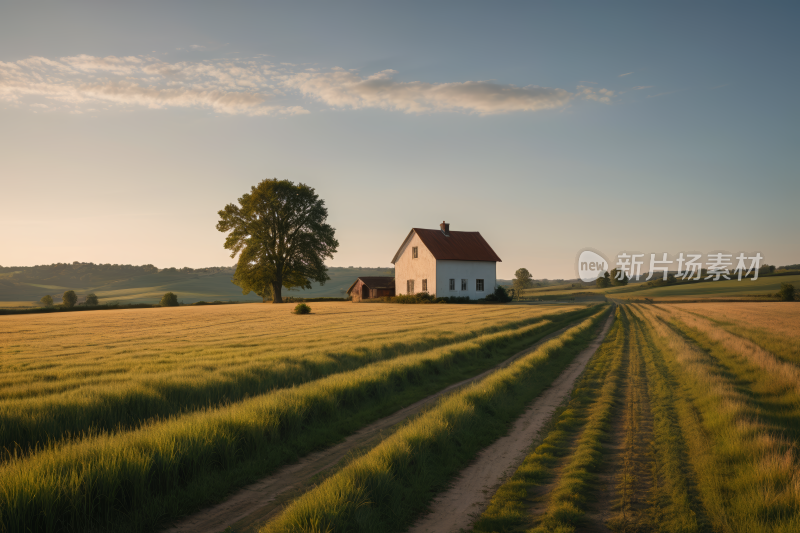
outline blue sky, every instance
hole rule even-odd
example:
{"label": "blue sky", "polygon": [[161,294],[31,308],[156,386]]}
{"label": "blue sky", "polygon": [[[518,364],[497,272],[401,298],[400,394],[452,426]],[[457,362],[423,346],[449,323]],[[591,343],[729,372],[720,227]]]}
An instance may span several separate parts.
{"label": "blue sky", "polygon": [[574,262],[579,251],[588,246],[612,256],[623,250],[676,254],[683,251],[761,252],[770,264],[798,263],[798,192],[798,33],[794,27],[800,10],[794,3],[332,3],[227,3],[223,6],[195,3],[4,3],[0,10],[0,236],[0,265],[82,261],[197,267],[232,263],[215,228],[217,211],[266,177],[308,182],[325,200],[341,246],[332,266],[386,266],[411,227],[435,227],[446,219],[454,230],[479,230],[503,259],[497,274],[505,278],[524,265],[538,278],[575,277]]}

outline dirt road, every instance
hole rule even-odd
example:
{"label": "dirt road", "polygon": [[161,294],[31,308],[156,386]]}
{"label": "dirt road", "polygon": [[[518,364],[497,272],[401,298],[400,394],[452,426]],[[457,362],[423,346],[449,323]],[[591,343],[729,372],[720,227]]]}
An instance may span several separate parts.
{"label": "dirt road", "polygon": [[570,325],[545,337],[530,347],[516,354],[495,367],[478,375],[449,386],[437,393],[400,410],[363,428],[335,446],[308,455],[297,463],[285,466],[259,481],[242,489],[220,504],[203,510],[189,517],[172,527],[167,529],[166,533],[219,533],[230,527],[238,533],[255,531],[282,507],[283,503],[305,491],[316,476],[332,468],[354,451],[371,447],[379,443],[384,436],[390,435],[392,427],[414,415],[446,394],[475,381],[483,378],[535,349],[546,341],[563,333]]}
{"label": "dirt road", "polygon": [[570,392],[589,360],[597,350],[610,329],[613,319],[612,312],[600,333],[585,350],[581,352],[564,372],[528,408],[514,424],[508,435],[501,438],[481,452],[473,463],[464,470],[447,490],[439,495],[432,504],[430,512],[415,523],[409,533],[447,533],[468,530],[473,522],[486,508],[491,498],[504,480],[521,464],[540,429]]}

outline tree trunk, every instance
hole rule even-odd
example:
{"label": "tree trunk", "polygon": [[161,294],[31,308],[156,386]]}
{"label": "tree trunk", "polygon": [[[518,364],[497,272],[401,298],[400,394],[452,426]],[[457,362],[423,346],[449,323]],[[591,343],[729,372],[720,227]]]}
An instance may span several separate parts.
{"label": "tree trunk", "polygon": [[273,303],[283,303],[281,293],[282,285],[282,281],[275,281],[272,283],[273,291]]}

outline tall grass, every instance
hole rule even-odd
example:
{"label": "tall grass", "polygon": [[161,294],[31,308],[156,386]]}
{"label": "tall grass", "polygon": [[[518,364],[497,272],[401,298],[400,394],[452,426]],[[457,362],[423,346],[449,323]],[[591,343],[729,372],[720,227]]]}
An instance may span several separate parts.
{"label": "tall grass", "polygon": [[[67,438],[72,440],[96,433],[132,429],[155,419],[226,404],[281,388],[311,381],[331,374],[355,369],[380,361],[458,343],[503,331],[512,331],[551,317],[556,320],[569,318],[556,316],[567,309],[557,309],[552,311],[514,315],[503,313],[454,313],[464,322],[455,324],[447,313],[423,313],[430,323],[420,324],[413,320],[403,326],[383,323],[387,318],[402,319],[406,314],[374,313],[360,323],[370,331],[351,346],[333,317],[324,318],[322,330],[305,331],[296,324],[274,337],[288,337],[289,342],[267,338],[245,338],[249,328],[236,329],[234,324],[220,327],[205,344],[191,346],[196,340],[185,330],[172,331],[162,344],[157,336],[109,334],[108,343],[118,341],[128,348],[121,354],[106,356],[104,343],[86,346],[85,353],[38,359],[20,355],[4,358],[0,385],[0,443],[0,448],[20,453]],[[210,323],[195,325],[180,319],[176,324],[187,328],[216,329],[215,320],[234,320],[239,316],[208,310],[216,319],[205,317]],[[27,337],[18,333],[17,341],[10,341],[8,350],[15,348],[12,342],[26,342]],[[46,335],[41,329],[24,326],[33,334]],[[321,337],[327,332],[335,334],[330,340]],[[183,341],[190,345],[181,349],[175,347]],[[250,306],[231,306],[240,311]],[[95,325],[102,330],[104,321]],[[241,319],[247,323],[247,313]]]}
{"label": "tall grass", "polygon": [[596,333],[598,322],[608,314],[604,309],[567,332],[481,381],[444,398],[436,407],[419,416],[365,455],[357,459],[314,489],[294,500],[283,513],[264,527],[262,533],[323,531],[390,532],[404,530],[445,483],[472,459],[476,452],[502,434],[511,422],[568,364]]}
{"label": "tall grass", "polygon": [[689,463],[687,446],[679,424],[675,406],[677,387],[671,378],[662,356],[655,347],[645,328],[646,326],[638,316],[631,314],[632,332],[640,338],[639,343],[646,369],[648,394],[653,420],[653,469],[654,515],[659,531],[682,533],[693,533],[705,529],[707,525],[702,519],[703,514],[700,503],[697,499]]}
{"label": "tall grass", "polygon": [[742,532],[787,532],[800,530],[800,478],[793,444],[762,422],[750,396],[739,388],[736,379],[717,365],[714,358],[667,324],[670,318],[663,310],[636,306],[652,331],[656,347],[662,352],[673,381],[680,384],[675,404],[679,423],[689,451],[687,455],[693,467],[698,491],[712,528],[719,531]]}
{"label": "tall grass", "polygon": [[[623,378],[623,360],[627,342],[623,341],[609,345],[609,363],[605,372],[599,377],[596,395],[587,410],[587,421],[578,438],[575,449],[568,458],[558,479],[550,494],[547,509],[539,524],[530,533],[542,533],[556,531],[572,531],[583,522],[589,500],[598,480],[597,471],[602,466],[604,442],[608,440],[614,407]],[[622,329],[623,335],[628,333],[628,324],[626,319]]]}
{"label": "tall grass", "polygon": [[[515,472],[500,487],[492,498],[489,505],[473,526],[474,533],[511,532],[527,531],[532,524],[529,506],[530,493],[535,488],[551,481],[555,475],[555,469],[565,457],[574,451],[573,442],[585,428],[589,412],[605,382],[609,373],[616,369],[626,347],[628,335],[628,320],[622,308],[616,308],[617,319],[604,342],[590,361],[572,393],[567,406],[558,416],[543,440],[525,459]],[[554,525],[555,519],[551,515],[549,525]],[[580,510],[575,515],[580,516]]]}
{"label": "tall grass", "polygon": [[[503,331],[426,352],[402,356],[246,400],[233,405],[192,413],[173,419],[146,424],[138,430],[88,438],[82,441],[51,446],[29,457],[11,460],[0,468],[0,531],[75,531],[93,528],[140,531],[150,530],[167,517],[179,515],[221,496],[229,489],[252,480],[305,453],[338,440],[364,424],[451,383],[493,365],[521,348],[562,327],[560,323],[542,321],[515,330]],[[592,309],[578,312],[573,319],[596,312]]]}
{"label": "tall grass", "polygon": [[702,316],[729,333],[750,341],[784,361],[800,366],[800,306],[793,303],[774,302],[767,303],[707,304],[673,305],[668,308],[684,311]]}

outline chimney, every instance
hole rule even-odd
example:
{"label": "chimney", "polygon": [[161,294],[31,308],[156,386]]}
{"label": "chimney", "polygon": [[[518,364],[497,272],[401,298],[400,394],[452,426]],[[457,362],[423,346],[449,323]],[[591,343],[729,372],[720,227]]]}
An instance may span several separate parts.
{"label": "chimney", "polygon": [[444,235],[449,237],[450,233],[449,232],[449,224],[443,221],[440,225],[441,230]]}

